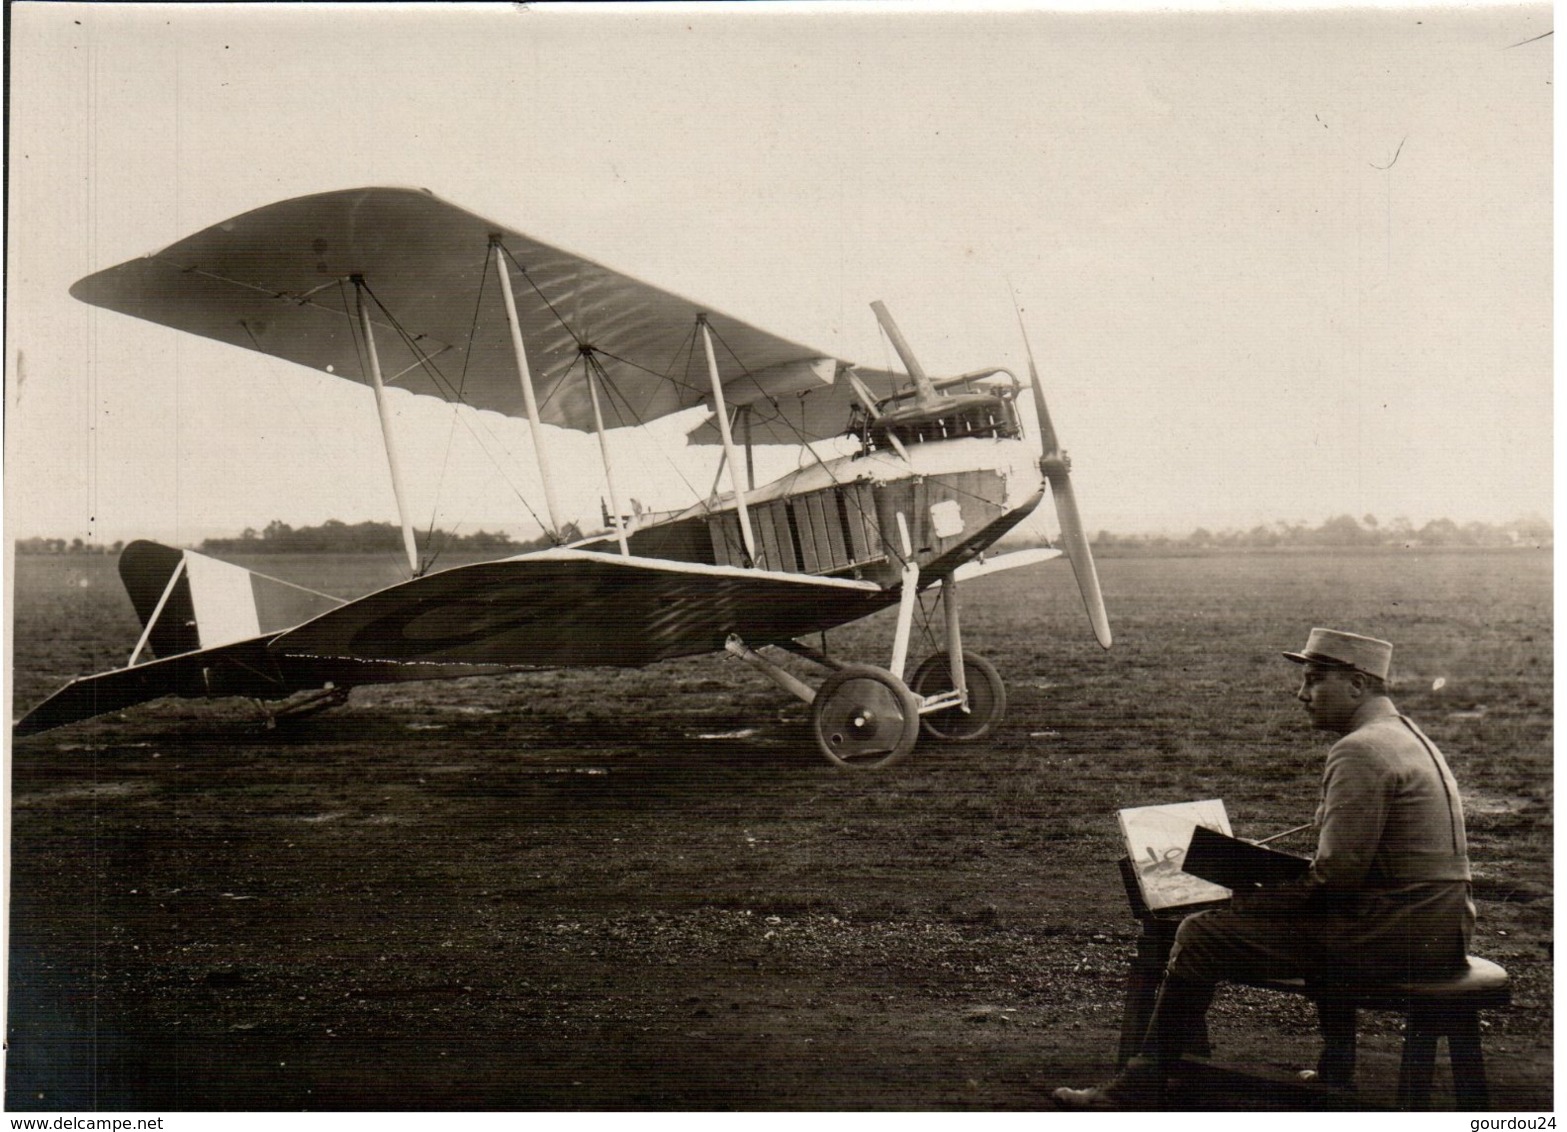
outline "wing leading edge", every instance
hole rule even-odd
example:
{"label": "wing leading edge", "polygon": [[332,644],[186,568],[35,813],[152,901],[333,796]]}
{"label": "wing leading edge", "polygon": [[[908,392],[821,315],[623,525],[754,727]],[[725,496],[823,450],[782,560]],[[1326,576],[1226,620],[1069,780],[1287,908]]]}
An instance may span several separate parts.
{"label": "wing leading edge", "polygon": [[[609,427],[638,424],[704,403],[710,392],[701,348],[692,337],[698,315],[706,315],[718,341],[717,361],[730,405],[757,404],[767,418],[786,420],[776,439],[800,443],[791,422],[776,411],[801,397],[829,424],[817,439],[841,432],[851,398],[831,352],[796,343],[476,215],[418,189],[372,187],[323,193],[274,203],[219,223],[148,256],[102,270],[75,283],[71,293],[82,301],[361,382],[369,380],[361,361],[353,278],[361,278],[380,307],[371,317],[388,385],[515,416],[524,415],[523,399],[490,245],[497,239],[512,263],[516,301],[543,421],[588,432],[594,423],[582,350],[588,346],[605,373],[604,413]],[[820,413],[815,405],[830,400],[837,411]]]}

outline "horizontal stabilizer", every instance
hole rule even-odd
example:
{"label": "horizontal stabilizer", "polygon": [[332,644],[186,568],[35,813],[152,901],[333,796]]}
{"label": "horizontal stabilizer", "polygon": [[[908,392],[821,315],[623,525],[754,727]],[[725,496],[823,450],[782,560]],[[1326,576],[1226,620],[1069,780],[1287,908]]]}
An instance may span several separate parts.
{"label": "horizontal stabilizer", "polygon": [[283,686],[266,654],[267,636],[219,648],[184,654],[73,680],[29,712],[13,727],[13,735],[19,738],[170,695],[202,696],[212,694],[245,695],[267,698],[291,690]]}
{"label": "horizontal stabilizer", "polygon": [[[128,667],[74,680],[29,712],[12,730],[17,738],[170,695],[199,696],[240,695],[269,699],[296,689],[274,663],[266,648],[277,634],[345,604],[342,600],[193,552],[138,539],[122,551],[117,569],[145,631]],[[134,663],[146,646],[160,659]]]}
{"label": "horizontal stabilizer", "polygon": [[14,725],[13,735],[19,738],[175,693],[178,688],[178,679],[170,661],[156,661],[74,680],[36,707]]}

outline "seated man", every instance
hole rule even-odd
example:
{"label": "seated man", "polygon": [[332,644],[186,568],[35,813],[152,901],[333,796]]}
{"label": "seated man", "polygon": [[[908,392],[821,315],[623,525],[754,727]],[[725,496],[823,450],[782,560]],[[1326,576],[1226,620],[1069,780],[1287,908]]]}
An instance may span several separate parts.
{"label": "seated man", "polygon": [[1085,1089],[1057,1088],[1054,1099],[1065,1109],[1157,1108],[1167,1070],[1207,1012],[1217,980],[1283,978],[1410,980],[1438,979],[1463,973],[1474,920],[1464,820],[1458,789],[1442,754],[1412,722],[1399,713],[1386,692],[1393,646],[1385,641],[1314,627],[1303,652],[1283,655],[1305,668],[1298,695],[1315,727],[1342,736],[1328,752],[1317,816],[1319,839],[1314,863],[1302,880],[1249,895],[1237,895],[1229,907],[1192,916],[1181,923],[1140,1053],[1110,1082]]}

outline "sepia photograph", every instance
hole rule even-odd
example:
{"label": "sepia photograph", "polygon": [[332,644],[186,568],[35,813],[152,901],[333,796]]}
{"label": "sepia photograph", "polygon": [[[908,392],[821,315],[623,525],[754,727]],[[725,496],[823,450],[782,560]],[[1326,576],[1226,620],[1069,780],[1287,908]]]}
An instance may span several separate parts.
{"label": "sepia photograph", "polygon": [[1550,1113],[1554,1107],[1553,8],[1547,4],[1119,5],[1035,2],[128,4],[18,0],[8,6],[4,396],[5,1110],[159,1120],[185,1113],[1233,1113]]}

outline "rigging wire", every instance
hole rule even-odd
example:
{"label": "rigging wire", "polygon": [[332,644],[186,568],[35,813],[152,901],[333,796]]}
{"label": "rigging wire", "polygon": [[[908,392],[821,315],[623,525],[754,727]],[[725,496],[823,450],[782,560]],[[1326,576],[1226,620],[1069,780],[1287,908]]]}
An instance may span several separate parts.
{"label": "rigging wire", "polygon": [[[642,365],[598,349],[585,342],[546,294],[524,265],[518,262],[512,252],[502,244],[497,244],[549,311],[559,325],[576,342],[580,356],[594,358],[595,371],[604,379],[606,386],[612,393],[612,408],[614,398],[618,398],[635,426],[645,431],[648,425],[630,399],[610,380],[601,363],[596,362],[596,356],[600,354],[644,372],[665,382],[696,392],[697,386],[674,380],[668,373],[661,374]],[[696,499],[701,499],[680,468],[666,456],[666,461]],[[545,405],[564,384],[574,366],[567,366],[546,397]],[[694,326],[684,345],[688,351],[687,370],[690,364],[689,358],[694,356],[696,331]]]}
{"label": "rigging wire", "polygon": [[579,349],[585,345],[574,329],[555,307],[532,278],[525,267],[517,261],[509,249],[503,243],[496,241],[495,246],[505,253],[506,257],[517,269],[519,273],[529,284],[554,317],[559,325],[570,335]]}
{"label": "rigging wire", "polygon": [[281,370],[275,363],[278,356],[263,348],[247,320],[241,318],[240,323],[250,340],[253,349],[269,360],[269,364],[265,367],[303,425],[318,450],[326,450],[327,446],[292,394]]}
{"label": "rigging wire", "polygon": [[[417,360],[443,398],[471,408],[467,401],[460,396],[440,368],[418,345],[418,340],[409,333],[379,299],[367,283],[361,283],[365,291],[386,318],[390,326]],[[535,522],[543,528],[547,527],[527,499],[486,446],[483,439],[467,419],[459,414],[465,426]],[[511,458],[511,450],[484,425],[481,418],[480,424],[487,436]]]}
{"label": "rigging wire", "polygon": [[[919,595],[918,606],[920,617],[920,628],[927,648],[934,652],[940,648],[933,630],[934,608],[936,601],[945,599],[935,597],[933,591],[925,591]],[[944,589],[947,582],[943,582]]]}
{"label": "rigging wire", "polygon": [[[698,328],[706,323],[712,331],[711,323],[703,315],[698,317],[687,340],[689,344],[684,368],[684,372],[688,378],[695,363],[695,353]],[[721,454],[718,466],[720,470],[715,475],[715,491],[705,496],[699,496],[698,501],[708,515],[715,514],[717,510],[715,503],[717,479],[721,472],[725,455]],[[689,384],[688,388],[697,390],[699,386]],[[715,405],[711,411],[716,418],[717,410]],[[708,395],[704,392],[701,397]]]}
{"label": "rigging wire", "polygon": [[[431,381],[437,392],[453,405],[453,422],[449,434],[439,484],[443,484],[451,452],[451,437],[459,417],[536,523],[544,525],[526,497],[506,473],[479,434],[461,412],[460,406],[470,407],[464,393],[482,306],[484,283],[488,273],[491,249],[498,248],[523,277],[560,326],[578,346],[579,356],[584,357],[584,375],[589,365],[602,379],[616,416],[622,420],[621,407],[637,427],[647,431],[648,423],[626,394],[610,376],[600,357],[606,357],[621,364],[654,377],[692,396],[696,404],[703,399],[701,387],[691,379],[695,356],[697,329],[696,324],[675,353],[686,352],[683,373],[672,365],[663,373],[618,355],[587,345],[536,281],[503,243],[494,240],[487,248],[461,376],[457,385],[452,383],[419,344],[419,339],[406,330],[365,283],[360,284]],[[806,454],[822,469],[833,486],[842,488],[845,484],[816,449],[804,429],[803,400],[801,406],[801,422],[796,424],[778,398],[767,392],[720,332],[709,323],[711,329],[728,356],[739,366],[742,378],[750,380],[773,411],[772,422],[788,430],[802,450],[802,462]],[[709,514],[714,510],[713,501],[702,496],[676,463],[666,455],[666,461],[690,493]],[[546,405],[565,385],[576,367],[574,363],[561,370],[545,401]],[[353,317],[348,320],[362,370],[365,365],[365,344]],[[875,519],[856,493],[844,493],[843,498],[864,518]],[[885,551],[902,565],[908,560],[895,540],[883,537]],[[483,431],[512,459],[510,449],[486,427]],[[344,281],[339,279],[339,288],[343,295],[345,316],[349,309]],[[430,529],[426,537],[427,546],[432,543],[436,514],[432,513]],[[976,499],[986,498],[978,493],[957,488],[958,493]]]}
{"label": "rigging wire", "polygon": [[[623,404],[637,427],[645,433],[650,433],[649,427],[624,393],[608,374],[602,363],[597,363],[599,373],[611,395],[612,404],[616,397]],[[697,504],[710,514],[712,509],[710,503],[689,480],[684,471],[660,446],[666,464],[680,480]],[[672,378],[602,351],[593,350],[594,358],[603,355],[663,380],[673,382]],[[694,326],[681,346],[688,351],[686,367],[688,372],[695,352],[696,330]]]}
{"label": "rigging wire", "polygon": [[[788,417],[778,398],[765,392],[735,352],[713,327],[713,332],[728,354],[742,369],[742,376],[750,378],[777,414],[770,422],[782,425],[795,435],[798,444],[827,474],[834,486],[843,486],[842,482],[835,477],[824,459],[816,451],[803,427],[796,426]],[[981,502],[991,502],[987,496],[953,485],[948,485],[953,493]],[[856,505],[863,515],[867,513]]]}
{"label": "rigging wire", "polygon": [[538,404],[541,411],[547,408],[557,392],[562,388],[575,367],[575,360],[563,368],[546,395]]}
{"label": "rigging wire", "polygon": [[[617,398],[626,405],[627,411],[632,413],[635,421],[635,412],[618,386],[609,375],[606,368],[597,359],[598,351],[586,355],[593,359],[595,370],[602,380],[612,402]],[[660,448],[667,465],[680,480],[692,497],[705,507],[708,505],[687,477],[683,469]],[[635,426],[645,433],[649,431],[647,423],[637,420]]]}
{"label": "rigging wire", "polygon": [[[580,356],[585,344],[577,331],[558,310],[531,275],[525,266],[518,262],[510,250],[498,240],[491,245],[500,249],[546,307],[559,325],[571,338]],[[551,388],[539,405],[540,410],[547,408],[554,396],[563,386],[575,366],[575,360],[564,367]]]}
{"label": "rigging wire", "polygon": [[[679,381],[674,381],[668,373],[659,373],[651,368],[599,349],[583,341],[577,331],[544,292],[544,289],[512,253],[502,242],[498,247],[506,254],[506,258],[523,278],[527,280],[534,293],[555,318],[556,323],[568,334],[577,345],[578,356],[588,359],[584,365],[584,376],[586,376],[586,365],[591,364],[597,374],[602,378],[606,390],[610,390],[611,410],[618,399],[633,424],[646,434],[647,422],[622,389],[612,380],[599,360],[600,354],[659,379],[696,393],[696,387]],[[664,459],[694,498],[700,501],[700,496],[683,471],[668,455],[664,455]],[[575,369],[575,364],[565,368],[544,400],[546,406],[566,382],[567,377]],[[688,353],[688,361],[685,366],[689,369],[689,358],[696,353],[696,329],[694,325],[682,346]],[[616,411],[616,417],[624,422],[620,414]],[[680,347],[674,352],[679,356]]]}
{"label": "rigging wire", "polygon": [[[709,323],[712,332],[729,356],[740,366],[744,377],[749,378],[766,399],[778,413],[777,420],[794,432],[798,442],[824,472],[834,487],[845,486],[825,460],[817,453],[806,433],[793,425],[784,414],[777,398],[765,392],[741,359],[718,331]],[[882,540],[884,548],[898,562],[900,567],[907,565],[909,560],[895,541],[884,534]],[[847,499],[862,518],[875,520],[876,516],[866,509],[860,501],[857,493],[843,492],[839,497]]]}
{"label": "rigging wire", "polygon": [[[360,374],[368,378],[372,371],[369,359],[368,346],[364,340],[359,321],[354,315],[347,286],[348,278],[340,276],[337,280],[338,291],[342,307],[342,313],[349,328],[349,332]],[[368,287],[361,279],[356,286],[368,292]],[[383,443],[387,442],[387,438],[383,435]],[[323,304],[323,309],[330,309]]]}
{"label": "rigging wire", "polygon": [[[526,268],[503,243],[496,244],[526,281],[560,326],[577,345],[579,355],[589,360],[609,391],[612,410],[617,400],[634,426],[646,432],[649,424],[629,398],[610,377],[597,356],[602,355],[694,394],[699,394],[697,386],[673,378],[669,372],[660,373],[641,364],[597,348],[585,342]],[[678,465],[666,455],[665,460],[693,497],[706,508],[710,509]],[[687,372],[695,351],[696,329],[694,325],[689,335],[676,352],[676,357],[683,348],[687,353]],[[566,367],[545,398],[546,405],[562,387],[575,365]],[[617,410],[615,415],[624,425],[624,419]]]}
{"label": "rigging wire", "polygon": [[[595,353],[648,375],[689,395],[689,397],[677,395],[677,401],[683,409],[693,407],[701,402],[704,392],[700,386],[673,376],[673,364],[668,372],[662,373],[604,349],[595,347]],[[645,427],[647,423],[643,418],[642,412],[635,408],[627,398],[626,409],[631,415],[631,423]],[[694,354],[695,342],[695,329],[681,345],[681,349],[687,349],[689,353]],[[684,404],[688,399],[691,404]]]}
{"label": "rigging wire", "polygon": [[[450,531],[444,532],[439,546],[434,546],[434,536],[444,488],[444,479],[449,466],[458,415],[462,412],[459,405],[448,402],[452,413],[440,472],[437,481],[426,544],[431,550],[424,568],[427,572],[456,537],[456,533],[465,520],[459,517]],[[463,365],[457,386],[457,397],[463,404],[467,377],[474,350],[492,253],[492,245],[486,244],[484,261],[479,272],[479,284],[463,359]]]}

